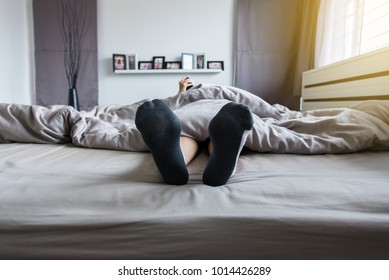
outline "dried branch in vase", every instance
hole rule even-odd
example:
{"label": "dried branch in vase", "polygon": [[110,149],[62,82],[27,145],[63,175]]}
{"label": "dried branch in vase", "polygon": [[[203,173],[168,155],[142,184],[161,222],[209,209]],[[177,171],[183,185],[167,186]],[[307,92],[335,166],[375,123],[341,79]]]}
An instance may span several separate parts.
{"label": "dried branch in vase", "polygon": [[61,0],[58,5],[58,21],[64,45],[64,62],[67,79],[69,84],[69,88],[76,88],[78,78],[80,70],[80,66],[82,50],[82,43],[90,24],[90,16],[87,9],[85,0]]}

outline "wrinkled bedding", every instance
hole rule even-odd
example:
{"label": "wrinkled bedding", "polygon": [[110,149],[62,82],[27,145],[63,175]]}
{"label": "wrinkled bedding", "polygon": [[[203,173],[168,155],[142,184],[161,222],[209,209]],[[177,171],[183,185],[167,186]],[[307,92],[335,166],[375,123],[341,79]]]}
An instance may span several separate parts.
{"label": "wrinkled bedding", "polygon": [[[353,109],[342,108],[317,110],[304,112],[294,111],[279,105],[270,105],[259,97],[241,89],[224,86],[203,85],[186,92],[162,100],[175,112],[182,122],[182,135],[191,137],[199,141],[203,141],[208,138],[208,124],[224,104],[232,101],[244,104],[250,107],[254,118],[254,126],[244,145],[254,151],[261,152],[305,154],[346,153],[364,150],[383,150],[389,148],[389,104],[371,101]],[[100,106],[88,111],[79,112],[67,106],[55,106],[47,107],[13,104],[0,104],[0,142],[7,143],[11,142],[34,143],[70,143],[83,147],[130,151],[146,151],[147,147],[135,125],[134,120],[137,109],[145,100],[126,106]]]}

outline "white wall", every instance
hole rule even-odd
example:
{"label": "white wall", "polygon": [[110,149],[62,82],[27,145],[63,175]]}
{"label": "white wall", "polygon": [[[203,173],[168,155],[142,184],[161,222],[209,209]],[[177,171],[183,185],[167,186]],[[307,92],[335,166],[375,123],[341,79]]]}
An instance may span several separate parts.
{"label": "white wall", "polygon": [[[152,56],[165,56],[167,60],[175,60],[180,59],[181,52],[206,53],[208,60],[224,60],[225,66],[225,71],[219,74],[191,74],[192,78],[197,82],[221,84],[231,84],[233,77],[233,50],[234,10],[235,0],[97,0],[98,6],[99,99],[100,105],[115,104],[128,104],[146,98],[163,98],[177,93],[180,74],[118,75],[112,73],[112,53],[137,53],[140,60],[151,60]],[[1,87],[0,102],[34,104],[35,100],[34,52],[32,10],[32,0],[0,0],[0,83]]]}
{"label": "white wall", "polygon": [[98,0],[98,41],[99,63],[99,105],[114,104],[128,104],[146,98],[161,98],[177,93],[178,81],[183,74],[118,75],[112,73],[112,53],[119,53],[128,54],[137,53],[139,60],[151,60],[153,56],[165,56],[167,61],[180,59],[181,52],[206,53],[207,60],[224,60],[225,71],[219,74],[191,74],[192,79],[198,82],[221,84],[231,84],[233,77],[233,48],[234,0],[110,0]]}
{"label": "white wall", "polygon": [[0,47],[0,102],[5,103],[14,103],[29,104],[34,103],[34,64],[33,45],[32,0],[0,0],[0,36],[1,40]]}

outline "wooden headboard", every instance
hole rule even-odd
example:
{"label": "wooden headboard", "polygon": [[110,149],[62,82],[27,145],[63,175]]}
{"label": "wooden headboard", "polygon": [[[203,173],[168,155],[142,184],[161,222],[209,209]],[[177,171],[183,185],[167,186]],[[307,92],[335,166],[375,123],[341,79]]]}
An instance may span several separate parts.
{"label": "wooden headboard", "polygon": [[304,72],[302,84],[302,99],[301,108],[303,111],[315,109],[343,107],[351,107],[365,100],[385,100],[389,103],[389,46],[382,49],[319,68]]}

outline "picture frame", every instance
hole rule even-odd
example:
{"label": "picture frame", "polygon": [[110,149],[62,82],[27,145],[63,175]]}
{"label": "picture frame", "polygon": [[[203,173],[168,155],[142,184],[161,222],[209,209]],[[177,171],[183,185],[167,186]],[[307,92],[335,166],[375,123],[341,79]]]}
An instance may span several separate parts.
{"label": "picture frame", "polygon": [[210,69],[219,69],[223,71],[224,69],[224,61],[208,61],[207,64],[207,68]]}
{"label": "picture frame", "polygon": [[154,56],[152,61],[153,63],[153,69],[164,69],[164,67],[165,57],[163,56]]}
{"label": "picture frame", "polygon": [[139,61],[138,64],[138,69],[141,70],[152,70],[153,68],[153,61]]}
{"label": "picture frame", "polygon": [[182,69],[187,69],[185,70],[191,69],[195,69],[195,55],[192,53],[182,53],[181,55]]}
{"label": "picture frame", "polygon": [[127,69],[130,70],[136,70],[137,68],[137,54],[128,54],[127,57],[128,65]]}
{"label": "picture frame", "polygon": [[170,70],[182,69],[181,68],[182,66],[181,61],[167,61],[166,63],[165,61],[165,65],[164,68]]}
{"label": "picture frame", "polygon": [[197,53],[199,54],[195,54],[195,69],[205,69],[206,65],[206,58],[205,53]]}
{"label": "picture frame", "polygon": [[125,70],[127,69],[126,56],[125,54],[113,54],[112,57],[113,71],[120,70]]}

